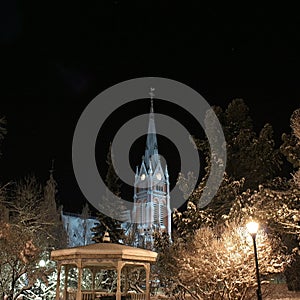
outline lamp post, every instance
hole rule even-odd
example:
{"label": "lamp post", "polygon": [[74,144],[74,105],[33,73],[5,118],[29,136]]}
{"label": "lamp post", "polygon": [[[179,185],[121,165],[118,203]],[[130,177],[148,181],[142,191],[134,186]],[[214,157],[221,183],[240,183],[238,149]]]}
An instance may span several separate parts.
{"label": "lamp post", "polygon": [[249,232],[253,240],[254,253],[255,257],[256,272],[257,282],[258,287],[257,288],[257,298],[258,300],[262,300],[261,286],[260,279],[259,269],[258,260],[257,250],[256,241],[256,237],[259,225],[257,222],[252,222],[254,221],[250,222],[246,225]]}

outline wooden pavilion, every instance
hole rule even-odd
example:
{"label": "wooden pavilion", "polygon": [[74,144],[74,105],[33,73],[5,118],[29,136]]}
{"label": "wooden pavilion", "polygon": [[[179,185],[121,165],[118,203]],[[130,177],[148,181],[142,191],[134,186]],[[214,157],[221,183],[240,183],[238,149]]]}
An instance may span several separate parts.
{"label": "wooden pavilion", "polygon": [[[84,246],[51,251],[51,259],[57,262],[57,269],[58,273],[57,277],[56,300],[95,300],[114,299],[118,300],[125,299],[141,299],[150,300],[150,263],[156,263],[157,253],[152,251],[118,244],[108,243],[98,243]],[[128,280],[128,274],[135,268],[140,268],[144,271],[145,277],[143,287],[137,293],[130,291],[130,286]],[[103,278],[103,271],[107,277],[111,273],[114,269],[116,281],[115,289],[107,291],[100,287],[99,283]]]}

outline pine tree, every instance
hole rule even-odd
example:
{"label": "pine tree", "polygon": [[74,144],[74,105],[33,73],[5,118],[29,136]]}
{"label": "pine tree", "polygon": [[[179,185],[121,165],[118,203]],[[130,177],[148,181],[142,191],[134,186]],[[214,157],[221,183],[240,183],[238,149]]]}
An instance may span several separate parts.
{"label": "pine tree", "polygon": [[[0,141],[1,143],[4,138],[7,132],[5,125],[6,127],[6,119],[4,117],[0,117]],[[1,150],[0,153],[1,155]]]}
{"label": "pine tree", "polygon": [[[276,148],[275,142],[273,136],[273,130],[271,124],[265,124],[258,134],[254,130],[253,120],[250,116],[248,107],[242,99],[234,99],[225,110],[219,107],[214,107],[215,112],[222,126],[226,142],[227,157],[226,166],[226,174],[234,180],[240,180],[244,178],[244,189],[251,188],[256,188],[261,184],[273,179],[281,167],[282,161],[279,149]],[[211,159],[210,150],[207,140],[194,139],[199,150],[202,151],[207,158],[207,163]]]}
{"label": "pine tree", "polygon": [[[287,159],[291,164],[294,169],[293,178],[296,185],[299,190],[300,186],[300,109],[296,109],[293,113],[290,120],[292,130],[291,134],[283,134],[282,137],[283,143],[280,148],[281,151]],[[300,282],[299,278],[300,270],[300,257],[299,254],[285,272],[285,275],[287,279],[288,288],[291,290],[295,290],[300,291]],[[293,235],[285,235],[285,243],[290,250],[297,247],[299,248],[299,236],[298,239]],[[298,217],[298,225],[300,225],[300,217]]]}
{"label": "pine tree", "polygon": [[90,218],[91,214],[88,203],[86,203],[83,208],[81,214],[80,218],[82,221],[83,232],[82,236],[83,242],[82,240],[83,245],[87,245],[89,242],[88,225],[88,219]]}
{"label": "pine tree", "polygon": [[[300,208],[299,204],[300,194],[293,181],[277,177],[282,163],[282,158],[273,140],[272,127],[267,123],[257,135],[254,131],[252,122],[248,115],[248,110],[242,100],[235,100],[224,112],[220,107],[215,110],[223,126],[227,147],[227,167],[220,187],[209,205],[200,209],[198,204],[205,188],[210,168],[210,156],[208,143],[204,140],[196,140],[197,147],[205,153],[207,162],[206,173],[198,186],[189,197],[187,208],[184,212],[176,212],[173,216],[178,235],[174,240],[174,245],[184,249],[186,243],[193,243],[200,229],[209,228],[215,231],[217,239],[222,238],[222,233],[228,224],[236,224],[237,229],[245,227],[245,222],[252,217],[256,219],[264,230],[273,241],[277,241],[282,251],[290,257],[298,259],[295,255],[295,250],[299,244],[299,236]],[[293,128],[299,126],[299,116],[295,113],[292,118],[292,127],[295,135],[283,135],[284,142],[281,150],[296,169],[299,168],[300,155],[299,144],[296,138],[297,134]],[[298,282],[299,269],[287,268],[288,287],[295,289]],[[190,179],[181,174],[178,184],[185,194],[189,190]],[[190,256],[182,257],[187,262],[193,259],[193,253],[198,252],[192,247]],[[199,270],[204,269],[204,262],[200,260]],[[167,264],[163,261],[162,266]]]}
{"label": "pine tree", "polygon": [[[121,243],[124,237],[124,231],[122,227],[122,222],[118,220],[108,216],[98,211],[97,217],[98,223],[95,224],[95,227],[92,228],[93,236],[92,240],[97,243],[101,243],[105,232],[107,231],[109,233],[111,242],[114,243]],[[108,167],[105,181],[108,189],[115,195],[115,197],[111,207],[107,208],[113,213],[117,206],[120,211],[122,208],[119,200],[120,192],[120,181],[118,176],[115,171],[113,164],[113,159],[112,146],[110,145],[108,153],[106,162]],[[114,202],[119,202],[118,204]]]}
{"label": "pine tree", "polygon": [[[228,213],[235,198],[242,192],[250,188],[255,190],[260,185],[271,181],[279,170],[282,162],[279,151],[275,146],[273,138],[273,131],[271,125],[266,124],[257,135],[254,130],[253,122],[250,116],[248,107],[242,99],[234,99],[225,110],[219,107],[214,107],[215,112],[221,122],[225,137],[226,143],[227,157],[225,174],[219,174],[224,178],[219,188],[216,182],[216,186],[215,195],[210,203],[206,206],[205,210],[200,210],[195,207],[195,213],[206,214],[210,211],[213,211],[215,220],[219,220],[223,214]],[[202,203],[199,202],[206,188],[206,184],[210,173],[211,160],[215,158],[211,156],[209,144],[207,140],[194,139],[199,150],[204,154],[206,163],[205,173],[199,184],[190,196],[188,200],[188,210],[182,214],[182,218],[186,218],[186,214],[191,214],[193,205],[203,207]],[[189,191],[190,182],[195,180],[189,174],[186,179],[184,174],[180,174],[177,184],[184,194]],[[186,230],[193,232],[196,228],[201,226],[200,222],[195,223],[191,222],[192,228]],[[213,163],[218,164],[223,164],[223,159],[216,158]],[[178,219],[178,215],[174,214],[175,219]],[[216,130],[210,127],[206,130]],[[197,219],[199,216],[193,216]],[[221,170],[223,168],[216,168]]]}
{"label": "pine tree", "polygon": [[290,134],[283,134],[282,137],[283,143],[280,149],[281,151],[287,159],[292,165],[295,171],[293,175],[296,184],[300,187],[300,109],[296,109],[293,113],[291,117],[291,123],[292,133]]}

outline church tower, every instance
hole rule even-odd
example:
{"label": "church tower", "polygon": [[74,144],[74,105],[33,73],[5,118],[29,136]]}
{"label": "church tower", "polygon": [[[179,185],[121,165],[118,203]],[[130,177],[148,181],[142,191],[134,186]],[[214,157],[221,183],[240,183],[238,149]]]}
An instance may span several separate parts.
{"label": "church tower", "polygon": [[142,159],[142,163],[136,170],[134,186],[134,207],[132,213],[132,221],[137,224],[138,239],[137,246],[145,248],[153,248],[153,233],[157,231],[161,232],[166,231],[171,237],[171,214],[170,203],[169,180],[169,176],[167,166],[162,164],[158,151],[157,139],[154,116],[153,99],[154,95],[153,90],[155,89],[151,88],[150,97],[151,95],[151,104],[149,118],[148,131],[146,143],[145,153]]}

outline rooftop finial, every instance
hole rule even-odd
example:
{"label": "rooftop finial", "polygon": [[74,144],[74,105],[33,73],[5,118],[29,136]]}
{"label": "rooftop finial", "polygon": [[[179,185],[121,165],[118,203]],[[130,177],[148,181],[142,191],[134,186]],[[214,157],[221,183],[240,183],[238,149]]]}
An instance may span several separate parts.
{"label": "rooftop finial", "polygon": [[152,101],[155,95],[154,93],[155,89],[156,88],[150,87],[150,91],[149,94]]}
{"label": "rooftop finial", "polygon": [[52,175],[54,171],[54,159],[52,159],[51,168],[49,171],[50,173],[50,175]]}
{"label": "rooftop finial", "polygon": [[151,108],[150,112],[153,113],[154,112],[153,105],[153,99],[155,95],[154,93],[155,89],[156,88],[150,87],[150,92],[149,93],[151,100]]}
{"label": "rooftop finial", "polygon": [[110,236],[108,231],[105,231],[103,238],[103,243],[108,243],[112,240],[110,240]]}

